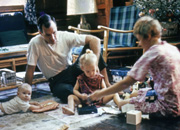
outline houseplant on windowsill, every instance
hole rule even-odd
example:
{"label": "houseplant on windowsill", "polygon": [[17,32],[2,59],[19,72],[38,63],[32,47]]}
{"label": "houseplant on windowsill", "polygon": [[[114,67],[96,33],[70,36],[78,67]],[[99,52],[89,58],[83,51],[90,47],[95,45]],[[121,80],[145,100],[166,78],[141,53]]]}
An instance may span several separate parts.
{"label": "houseplant on windowsill", "polygon": [[162,36],[166,37],[170,37],[178,35],[179,28],[180,16],[180,0],[134,0],[134,4],[141,10],[140,15],[140,16],[149,15],[157,19],[161,22],[161,24],[164,29],[162,33]]}

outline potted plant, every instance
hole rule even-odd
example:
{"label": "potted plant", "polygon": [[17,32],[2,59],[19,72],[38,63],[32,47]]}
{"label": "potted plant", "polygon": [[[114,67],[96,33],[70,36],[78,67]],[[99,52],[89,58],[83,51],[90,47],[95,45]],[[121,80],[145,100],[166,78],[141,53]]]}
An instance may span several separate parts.
{"label": "potted plant", "polygon": [[178,34],[180,18],[180,0],[134,0],[134,4],[139,8],[141,12],[140,11],[140,16],[149,15],[157,19],[161,22],[162,27],[164,28],[162,36],[167,37],[174,36]]}

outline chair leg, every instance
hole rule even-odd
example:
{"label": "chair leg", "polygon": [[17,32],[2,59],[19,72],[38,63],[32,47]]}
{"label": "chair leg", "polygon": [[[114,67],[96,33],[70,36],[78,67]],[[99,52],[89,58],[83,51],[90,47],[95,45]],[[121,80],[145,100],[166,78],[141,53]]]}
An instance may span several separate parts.
{"label": "chair leg", "polygon": [[106,64],[107,62],[107,52],[105,51],[103,51],[103,58],[105,62]]}
{"label": "chair leg", "polygon": [[15,59],[12,59],[12,70],[16,72],[16,66]]}
{"label": "chair leg", "polygon": [[79,55],[74,55],[73,53],[72,58],[73,61],[72,61],[74,64],[77,59]]}

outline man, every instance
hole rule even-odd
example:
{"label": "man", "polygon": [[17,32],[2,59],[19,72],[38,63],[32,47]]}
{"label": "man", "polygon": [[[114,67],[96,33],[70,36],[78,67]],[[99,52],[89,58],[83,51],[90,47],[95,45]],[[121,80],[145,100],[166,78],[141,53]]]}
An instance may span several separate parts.
{"label": "man", "polygon": [[75,84],[77,76],[83,72],[80,69],[78,64],[78,60],[73,64],[72,65],[72,60],[71,49],[76,46],[84,45],[84,47],[82,53],[84,53],[87,48],[90,48],[97,56],[99,60],[99,69],[101,73],[105,76],[105,81],[107,86],[110,86],[106,70],[106,65],[100,55],[100,40],[96,37],[89,35],[80,35],[73,33],[62,31],[57,31],[57,26],[54,18],[47,14],[43,14],[38,20],[38,29],[40,34],[31,39],[28,50],[27,55],[27,65],[25,78],[25,82],[31,84],[33,79],[33,74],[37,65],[43,74],[48,80],[50,84],[51,91],[53,95],[58,97],[59,98],[64,102],[68,101],[67,100],[68,95],[72,94],[73,92],[73,88]]}

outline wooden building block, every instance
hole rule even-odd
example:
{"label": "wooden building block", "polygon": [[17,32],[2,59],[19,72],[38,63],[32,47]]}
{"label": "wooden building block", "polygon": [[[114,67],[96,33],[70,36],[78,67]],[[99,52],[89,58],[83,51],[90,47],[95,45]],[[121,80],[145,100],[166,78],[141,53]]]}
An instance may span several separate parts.
{"label": "wooden building block", "polygon": [[141,123],[141,121],[142,117],[141,119],[142,114],[141,111],[133,110],[129,111],[128,110],[126,117],[126,123],[129,124],[136,125],[140,123]]}
{"label": "wooden building block", "polygon": [[121,112],[124,113],[125,113],[131,110],[135,110],[135,108],[134,104],[126,104],[121,107]]}

